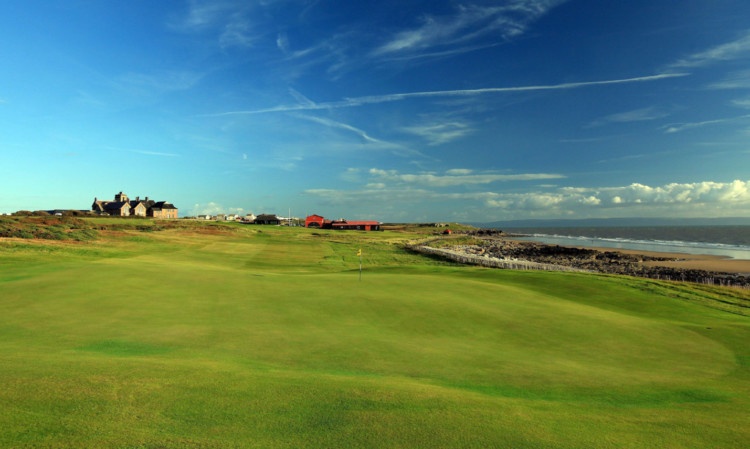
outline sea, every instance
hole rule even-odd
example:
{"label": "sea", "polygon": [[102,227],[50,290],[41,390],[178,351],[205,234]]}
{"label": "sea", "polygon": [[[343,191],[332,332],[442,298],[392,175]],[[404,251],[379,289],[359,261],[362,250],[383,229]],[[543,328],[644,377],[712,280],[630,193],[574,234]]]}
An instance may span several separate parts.
{"label": "sea", "polygon": [[523,235],[519,239],[551,244],[584,247],[598,247],[647,251],[694,254],[715,255],[735,259],[750,260],[750,226],[623,226],[621,227],[532,227],[502,228],[503,232]]}

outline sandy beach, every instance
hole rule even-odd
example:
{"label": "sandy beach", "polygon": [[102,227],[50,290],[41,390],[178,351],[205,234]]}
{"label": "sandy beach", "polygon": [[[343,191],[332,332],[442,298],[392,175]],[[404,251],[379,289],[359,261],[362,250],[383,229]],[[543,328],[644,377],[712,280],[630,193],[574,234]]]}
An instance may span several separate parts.
{"label": "sandy beach", "polygon": [[750,276],[750,260],[744,259],[734,259],[726,256],[716,255],[681,253],[639,250],[605,247],[573,245],[558,245],[533,242],[520,238],[504,236],[500,240],[521,242],[546,246],[557,246],[582,250],[594,250],[602,252],[610,252],[620,253],[631,256],[647,256],[653,258],[661,258],[676,259],[663,261],[655,260],[648,260],[635,262],[644,267],[661,267],[686,270],[701,270],[714,273],[725,273],[743,276]]}
{"label": "sandy beach", "polygon": [[614,251],[634,255],[644,255],[654,257],[673,258],[677,258],[677,261],[656,261],[642,262],[644,266],[659,266],[675,268],[703,270],[714,272],[720,272],[733,273],[745,275],[750,275],[750,260],[743,260],[727,258],[722,256],[678,253],[668,253],[598,247],[585,247],[585,249],[594,249],[600,251]]}
{"label": "sandy beach", "polygon": [[600,247],[561,245],[572,248],[589,249],[605,252],[617,252],[632,255],[641,255],[662,258],[674,258],[679,260],[673,261],[654,261],[640,262],[645,266],[660,266],[665,267],[730,273],[750,276],[750,260],[733,259],[722,256],[681,253],[658,252],[604,247]]}

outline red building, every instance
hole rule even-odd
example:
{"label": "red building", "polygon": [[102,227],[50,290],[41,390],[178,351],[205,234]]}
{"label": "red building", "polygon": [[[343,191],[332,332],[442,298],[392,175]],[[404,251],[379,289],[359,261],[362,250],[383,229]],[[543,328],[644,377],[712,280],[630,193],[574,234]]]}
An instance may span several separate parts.
{"label": "red building", "polygon": [[305,227],[310,228],[320,228],[331,229],[330,223],[333,223],[329,220],[325,220],[325,218],[321,216],[313,214],[307,217],[305,221]]}
{"label": "red building", "polygon": [[376,231],[380,230],[380,223],[376,221],[350,221],[342,219],[338,220],[327,220],[323,217],[318,215],[311,215],[306,218],[305,227],[310,228],[345,230],[355,230]]}

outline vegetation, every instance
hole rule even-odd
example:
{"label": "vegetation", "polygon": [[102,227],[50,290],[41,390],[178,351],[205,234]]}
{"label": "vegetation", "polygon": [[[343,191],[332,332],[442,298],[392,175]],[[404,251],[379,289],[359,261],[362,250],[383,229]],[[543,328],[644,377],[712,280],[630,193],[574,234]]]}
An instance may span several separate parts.
{"label": "vegetation", "polygon": [[[207,448],[241,447],[640,448],[745,447],[750,437],[750,347],[750,318],[704,306],[704,300],[748,301],[748,293],[710,289],[617,276],[481,269],[420,256],[402,249],[404,241],[431,235],[433,228],[364,233],[232,224],[83,219],[100,237],[85,244],[0,238],[0,447]],[[364,265],[362,282],[358,278],[360,248]]]}
{"label": "vegetation", "polygon": [[88,223],[80,219],[65,217],[51,217],[45,213],[45,215],[39,214],[35,216],[5,217],[0,219],[0,237],[30,239],[61,240],[88,241],[96,238],[97,234],[93,227]]}
{"label": "vegetation", "polygon": [[384,223],[380,227],[385,230],[406,232],[413,233],[421,233],[425,232],[430,233],[440,233],[446,229],[450,229],[453,231],[466,231],[477,230],[474,226],[456,223]]}
{"label": "vegetation", "polygon": [[470,246],[487,246],[487,241],[475,237],[458,235],[451,237],[445,237],[432,240],[426,243],[426,246],[437,248],[445,248],[459,245]]}

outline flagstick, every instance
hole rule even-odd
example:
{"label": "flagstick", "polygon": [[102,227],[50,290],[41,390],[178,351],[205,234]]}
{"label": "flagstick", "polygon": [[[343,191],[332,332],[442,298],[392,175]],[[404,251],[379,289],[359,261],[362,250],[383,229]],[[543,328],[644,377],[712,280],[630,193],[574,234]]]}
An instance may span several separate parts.
{"label": "flagstick", "polygon": [[362,275],[362,260],[361,249],[359,252],[360,268],[359,276],[359,280],[361,283]]}

